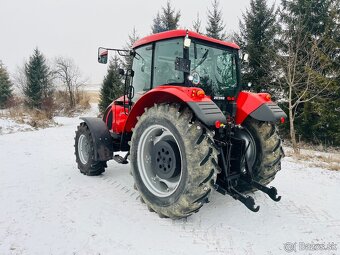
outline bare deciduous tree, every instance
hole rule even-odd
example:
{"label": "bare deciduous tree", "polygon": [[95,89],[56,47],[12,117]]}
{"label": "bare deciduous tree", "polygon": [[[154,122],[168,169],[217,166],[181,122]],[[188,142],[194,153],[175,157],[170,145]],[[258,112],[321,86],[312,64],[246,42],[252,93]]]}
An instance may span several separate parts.
{"label": "bare deciduous tree", "polygon": [[17,66],[16,69],[15,73],[13,75],[14,85],[20,93],[22,95],[24,95],[24,90],[26,86],[27,82],[27,78],[25,72],[25,62],[21,65],[23,66]]}
{"label": "bare deciduous tree", "polygon": [[279,81],[282,89],[286,91],[288,106],[290,136],[295,154],[299,152],[296,137],[296,132],[294,122],[297,115],[299,106],[303,104],[311,101],[316,98],[328,97],[332,92],[330,88],[334,82],[334,78],[325,76],[325,71],[329,66],[326,54],[323,53],[325,46],[320,47],[320,38],[313,38],[313,42],[307,41],[312,39],[303,32],[303,28],[299,31],[294,30],[290,32],[286,31],[286,36],[283,38],[286,42],[282,52],[279,54],[277,63],[281,71],[281,78]]}
{"label": "bare deciduous tree", "polygon": [[75,107],[78,100],[77,96],[80,94],[78,93],[80,89],[85,83],[86,82],[82,77],[81,73],[78,67],[71,58],[70,58],[59,57],[55,59],[55,66],[54,75],[56,79],[57,79],[64,85],[69,97],[69,104],[70,108],[74,108]]}

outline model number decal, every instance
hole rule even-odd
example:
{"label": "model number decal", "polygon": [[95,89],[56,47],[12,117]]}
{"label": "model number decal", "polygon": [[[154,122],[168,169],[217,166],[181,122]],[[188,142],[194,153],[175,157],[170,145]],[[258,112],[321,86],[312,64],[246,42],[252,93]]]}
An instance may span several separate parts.
{"label": "model number decal", "polygon": [[225,100],[225,97],[221,97],[216,96],[215,95],[213,99],[216,100]]}

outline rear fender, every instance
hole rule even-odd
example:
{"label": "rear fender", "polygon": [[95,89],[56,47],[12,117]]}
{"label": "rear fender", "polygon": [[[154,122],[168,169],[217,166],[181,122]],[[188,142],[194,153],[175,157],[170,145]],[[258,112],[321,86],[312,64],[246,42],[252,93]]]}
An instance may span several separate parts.
{"label": "rear fender", "polygon": [[93,139],[94,149],[95,161],[105,161],[109,160],[113,158],[113,143],[112,138],[108,129],[105,123],[101,118],[89,117],[81,117],[80,119],[84,121],[87,125],[91,133]]}
{"label": "rear fender", "polygon": [[132,128],[136,125],[137,121],[137,117],[142,115],[146,109],[151,107],[155,104],[166,103],[184,103],[188,105],[198,119],[204,124],[208,126],[211,126],[215,124],[216,120],[218,120],[225,124],[226,118],[223,114],[219,108],[209,97],[205,96],[202,98],[200,98],[193,96],[197,91],[203,89],[191,87],[169,86],[160,86],[150,91],[141,97],[134,105],[129,113],[126,123],[124,128],[125,132],[131,132]]}
{"label": "rear fender", "polygon": [[271,101],[271,96],[267,93],[254,93],[243,91],[241,91],[238,97],[236,102],[237,106],[236,115],[236,124],[242,124],[245,119],[250,116],[255,119],[261,121],[275,122],[283,118],[287,118],[287,116],[283,110],[275,103]]}

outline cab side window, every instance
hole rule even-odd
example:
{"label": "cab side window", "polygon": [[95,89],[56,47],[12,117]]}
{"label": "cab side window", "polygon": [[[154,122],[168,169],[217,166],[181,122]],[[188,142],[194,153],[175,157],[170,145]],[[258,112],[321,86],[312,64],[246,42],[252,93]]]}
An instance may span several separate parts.
{"label": "cab side window", "polygon": [[132,69],[134,72],[133,83],[135,94],[142,94],[146,91],[150,90],[151,84],[151,74],[152,52],[152,46],[151,44],[149,45],[143,46],[137,49],[136,50],[136,54],[137,53],[133,61],[133,64]]}
{"label": "cab side window", "polygon": [[156,42],[155,51],[154,68],[154,72],[153,87],[156,87],[160,85],[173,84],[179,84],[184,82],[184,77],[183,72],[175,70],[175,63],[176,57],[183,58],[183,38],[179,38],[175,39],[167,40],[164,41]]}

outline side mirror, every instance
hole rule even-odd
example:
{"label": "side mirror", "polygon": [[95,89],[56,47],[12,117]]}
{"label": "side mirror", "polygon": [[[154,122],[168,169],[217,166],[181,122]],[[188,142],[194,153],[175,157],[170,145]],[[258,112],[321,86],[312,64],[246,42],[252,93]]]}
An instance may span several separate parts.
{"label": "side mirror", "polygon": [[99,47],[98,50],[98,62],[102,64],[107,64],[108,60],[108,50],[105,48]]}

